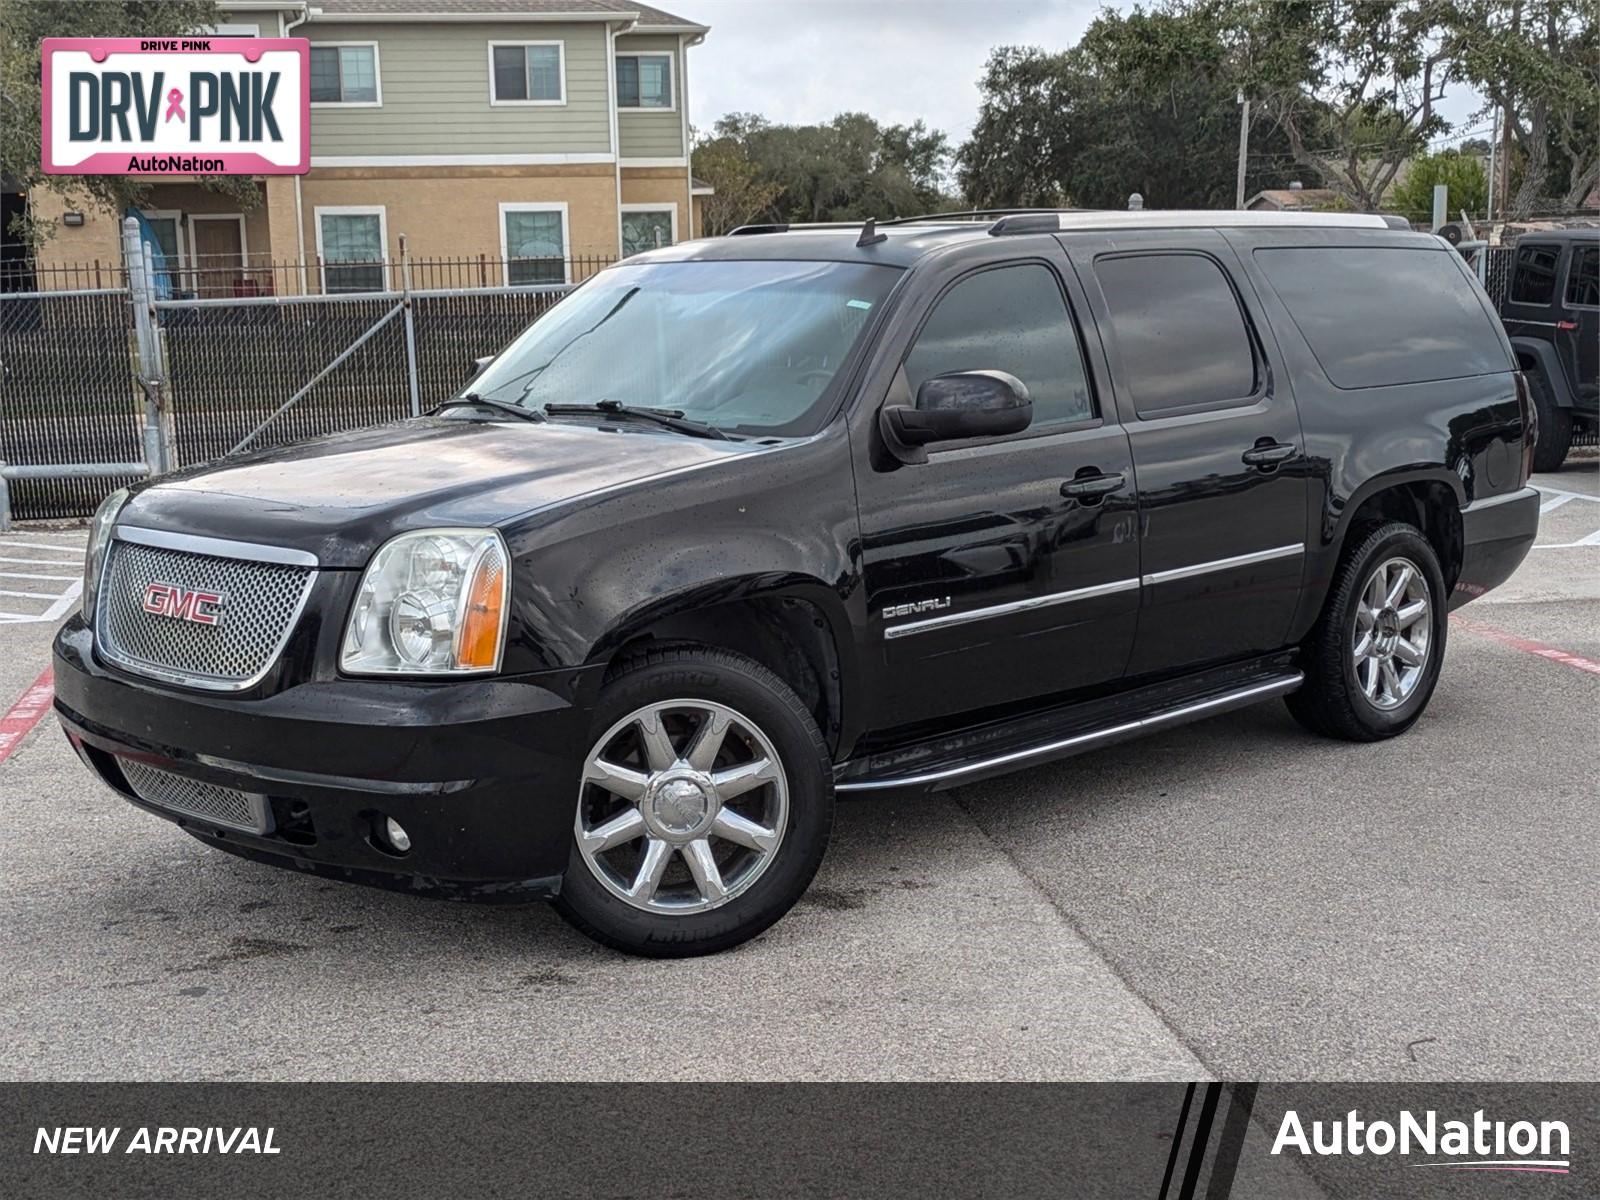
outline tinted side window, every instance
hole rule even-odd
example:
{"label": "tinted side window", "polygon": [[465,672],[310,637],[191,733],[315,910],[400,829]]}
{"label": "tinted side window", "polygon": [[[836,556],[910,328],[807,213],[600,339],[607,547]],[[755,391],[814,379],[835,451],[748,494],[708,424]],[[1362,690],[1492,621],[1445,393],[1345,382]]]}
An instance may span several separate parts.
{"label": "tinted side window", "polygon": [[979,272],[957,283],[938,302],[903,365],[913,394],[927,378],[967,370],[998,369],[1016,376],[1027,386],[1033,405],[1032,429],[1093,418],[1094,412],[1076,332],[1058,282],[1050,270],[1039,264],[1022,264]]}
{"label": "tinted side window", "polygon": [[1497,325],[1449,250],[1366,247],[1321,247],[1317,248],[1260,248],[1253,256],[1332,383],[1342,389],[1431,381],[1511,371]]}
{"label": "tinted side window", "polygon": [[1566,301],[1568,305],[1593,307],[1600,306],[1600,246],[1582,246],[1575,248],[1569,270],[1566,292]]}
{"label": "tinted side window", "polygon": [[1196,254],[1159,254],[1099,258],[1093,268],[1107,305],[1122,372],[1121,384],[1129,390],[1139,417],[1152,417],[1174,409],[1239,401],[1255,392],[1256,362],[1251,339],[1233,289],[1215,260]]}
{"label": "tinted side window", "polygon": [[1517,246],[1510,296],[1511,302],[1533,305],[1548,305],[1554,296],[1556,270],[1561,248],[1554,245],[1525,244]]}

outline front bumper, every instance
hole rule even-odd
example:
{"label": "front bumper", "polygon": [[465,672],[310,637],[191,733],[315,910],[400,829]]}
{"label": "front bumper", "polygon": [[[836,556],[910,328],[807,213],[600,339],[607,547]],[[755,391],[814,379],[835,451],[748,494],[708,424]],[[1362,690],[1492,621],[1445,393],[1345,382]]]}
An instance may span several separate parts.
{"label": "front bumper", "polygon": [[1463,565],[1450,597],[1449,606],[1452,610],[1482,595],[1505,581],[1521,564],[1536,539],[1541,501],[1540,493],[1534,487],[1526,487],[1516,492],[1475,501],[1462,510]]}
{"label": "front bumper", "polygon": [[[53,652],[58,717],[87,766],[131,802],[175,822],[211,845],[246,857],[355,882],[459,898],[517,901],[554,895],[567,865],[581,756],[589,731],[588,705],[599,682],[596,668],[440,684],[328,678],[304,682],[256,699],[197,693],[113,671],[95,659],[90,632],[76,616],[58,634]],[[268,829],[260,835],[145,802],[134,793],[117,762],[127,757],[174,775],[268,798]],[[410,835],[411,849],[401,856],[385,845],[379,831],[391,817]]]}

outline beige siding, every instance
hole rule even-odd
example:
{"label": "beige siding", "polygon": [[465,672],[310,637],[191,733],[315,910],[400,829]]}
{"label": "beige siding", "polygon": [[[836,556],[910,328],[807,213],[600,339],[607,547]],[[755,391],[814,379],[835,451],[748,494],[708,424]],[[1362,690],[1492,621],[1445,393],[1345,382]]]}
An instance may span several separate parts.
{"label": "beige siding", "polygon": [[[345,25],[319,22],[300,27],[314,42],[377,42],[382,107],[312,107],[312,157],[376,155],[557,154],[610,154],[605,26],[598,23],[566,25],[546,23]],[[491,107],[489,99],[489,41],[537,41],[560,40],[565,43],[566,105]]]}
{"label": "beige siding", "polygon": [[620,151],[623,158],[651,158],[682,157],[684,153],[682,131],[682,95],[683,65],[679,42],[676,36],[647,35],[619,37],[616,41],[617,53],[666,52],[673,54],[674,110],[648,112],[621,110],[618,115]]}

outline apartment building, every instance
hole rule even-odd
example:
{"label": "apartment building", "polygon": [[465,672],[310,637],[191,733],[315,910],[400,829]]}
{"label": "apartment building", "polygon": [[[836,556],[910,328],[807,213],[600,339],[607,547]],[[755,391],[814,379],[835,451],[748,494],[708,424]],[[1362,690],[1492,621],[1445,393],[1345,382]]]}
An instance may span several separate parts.
{"label": "apartment building", "polygon": [[[402,233],[412,259],[450,261],[462,281],[517,284],[567,281],[593,264],[697,235],[696,185],[690,173],[689,50],[705,38],[708,27],[630,0],[233,0],[216,32],[226,36],[305,36],[311,43],[311,169],[306,176],[262,176],[260,203],[249,209],[186,178],[163,177],[143,211],[175,292],[209,295],[366,289],[392,280]],[[38,254],[38,265],[118,260],[118,221],[103,213],[69,214],[72,204],[41,190],[31,197],[35,215],[55,220],[54,235]]]}

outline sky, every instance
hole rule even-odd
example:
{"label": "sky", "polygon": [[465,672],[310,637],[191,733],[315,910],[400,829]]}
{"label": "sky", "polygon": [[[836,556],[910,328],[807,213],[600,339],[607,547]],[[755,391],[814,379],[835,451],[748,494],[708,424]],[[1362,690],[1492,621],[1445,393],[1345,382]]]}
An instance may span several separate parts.
{"label": "sky", "polygon": [[[707,132],[719,116],[731,111],[757,111],[777,123],[820,123],[843,111],[864,111],[886,124],[906,124],[918,118],[950,134],[952,147],[964,140],[975,120],[980,100],[978,83],[991,48],[1002,45],[1039,45],[1056,51],[1074,45],[1102,6],[1126,10],[1131,3],[1102,4],[1101,0],[655,0],[673,12],[713,27],[705,42],[690,52],[691,122]],[[1459,125],[1454,138],[1469,129],[1466,120],[1478,106],[1477,98],[1458,86],[1447,95],[1442,114]]]}

